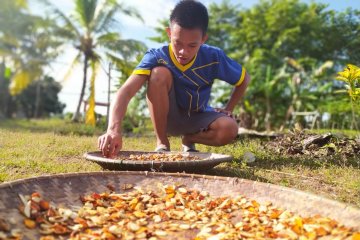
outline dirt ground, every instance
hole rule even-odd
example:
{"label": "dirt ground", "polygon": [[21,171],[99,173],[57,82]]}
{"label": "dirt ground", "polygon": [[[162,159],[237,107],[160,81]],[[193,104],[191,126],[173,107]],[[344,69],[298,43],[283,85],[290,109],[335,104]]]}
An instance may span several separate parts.
{"label": "dirt ground", "polygon": [[292,132],[278,136],[265,144],[265,149],[275,152],[284,156],[320,158],[324,158],[339,163],[356,163],[360,164],[360,138],[350,138],[343,135],[329,133],[321,134],[307,133],[303,130],[298,132]]}

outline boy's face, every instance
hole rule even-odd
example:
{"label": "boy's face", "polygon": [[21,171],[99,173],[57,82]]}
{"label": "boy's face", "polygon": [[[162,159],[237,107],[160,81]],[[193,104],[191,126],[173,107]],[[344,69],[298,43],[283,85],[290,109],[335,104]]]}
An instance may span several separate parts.
{"label": "boy's face", "polygon": [[166,29],[175,56],[177,60],[181,65],[185,65],[191,61],[197,53],[200,47],[207,39],[207,34],[203,35],[202,29],[187,29],[183,28],[176,23],[171,23],[170,27]]}

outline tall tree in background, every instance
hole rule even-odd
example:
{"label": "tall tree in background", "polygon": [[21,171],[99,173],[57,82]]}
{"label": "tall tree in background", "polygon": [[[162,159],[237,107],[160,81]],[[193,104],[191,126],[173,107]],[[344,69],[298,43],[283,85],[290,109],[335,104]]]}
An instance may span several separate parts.
{"label": "tall tree in background", "polygon": [[[247,95],[258,110],[263,113],[259,119],[264,119],[266,97],[261,87],[266,80],[266,74],[261,70],[270,64],[274,72],[278,72],[287,63],[287,59],[294,59],[302,69],[297,69],[290,66],[285,70],[294,77],[302,75],[292,82],[296,81],[296,92],[288,80],[278,82],[277,87],[281,89],[283,94],[279,95],[275,90],[270,97],[271,101],[278,107],[274,108],[272,121],[280,123],[279,120],[286,110],[281,102],[296,102],[295,111],[310,111],[319,107],[322,98],[316,99],[321,95],[320,91],[328,91],[328,88],[319,87],[333,81],[337,66],[343,65],[344,62],[352,61],[356,57],[351,53],[354,48],[359,50],[360,46],[357,35],[359,34],[359,11],[349,9],[342,13],[331,10],[327,10],[326,5],[317,3],[307,4],[297,0],[270,0],[262,1],[249,10],[239,11],[239,18],[231,35],[233,40],[232,44],[238,49],[236,58],[247,66],[253,80]],[[316,78],[314,73],[329,60],[333,61],[335,67]],[[301,103],[301,99],[306,100]]]}
{"label": "tall tree in background", "polygon": [[[34,82],[29,85],[17,98],[19,103],[22,107],[27,118],[42,117],[48,117],[52,114],[61,114],[65,106],[63,103],[59,102],[58,95],[61,89],[60,83],[56,82],[53,78],[45,75],[41,81]],[[36,98],[40,94],[42,98]]]}
{"label": "tall tree in background", "polygon": [[[50,62],[56,58],[59,44],[53,36],[53,23],[51,20],[42,18],[38,16],[31,15],[27,8],[27,1],[16,1],[4,0],[0,9],[0,55],[2,58],[2,71],[6,73],[6,76],[1,75],[0,78],[2,78],[0,82],[4,88],[2,97],[4,102],[9,102],[9,93],[14,96],[19,94],[28,87],[31,82],[39,81],[44,73],[44,69]],[[35,97],[39,100],[40,96],[39,94]],[[8,79],[8,83],[4,82]]]}
{"label": "tall tree in background", "polygon": [[[74,0],[75,8],[71,15],[67,15],[59,9],[52,6],[52,8],[62,25],[59,27],[57,36],[62,39],[65,45],[70,44],[78,50],[78,54],[74,59],[69,70],[69,74],[76,64],[83,62],[83,78],[81,91],[76,111],[73,116],[73,120],[78,121],[80,116],[80,108],[84,97],[87,80],[88,67],[91,67],[92,73],[90,91],[89,107],[92,111],[88,112],[87,121],[92,124],[95,124],[93,111],[95,102],[94,98],[95,94],[95,77],[100,61],[107,58],[111,60],[111,57],[116,56],[121,59],[125,55],[132,54],[131,49],[135,48],[143,44],[138,41],[122,39],[120,34],[115,30],[116,14],[120,13],[141,19],[138,13],[133,9],[125,6],[115,0],[106,0],[102,1],[92,0]],[[51,6],[50,1],[46,1],[47,5]]]}

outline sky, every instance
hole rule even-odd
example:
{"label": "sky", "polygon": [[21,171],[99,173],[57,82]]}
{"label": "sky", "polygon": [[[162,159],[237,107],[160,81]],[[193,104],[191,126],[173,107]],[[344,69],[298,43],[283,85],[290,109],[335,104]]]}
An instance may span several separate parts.
{"label": "sky", "polygon": [[[158,21],[168,17],[177,0],[151,0],[151,4],[146,0],[132,0],[130,1],[123,1],[126,5],[137,9],[144,20],[144,22],[125,16],[119,16],[119,29],[121,34],[124,39],[135,39],[144,42],[148,48],[155,48],[161,45],[151,41],[147,38],[157,35],[154,29],[158,25]],[[74,112],[76,109],[81,89],[82,81],[82,67],[79,66],[73,70],[73,74],[64,82],[64,77],[72,61],[76,54],[76,52],[69,49],[66,53],[55,62],[46,72],[62,84],[62,89],[59,95],[60,101],[66,104],[65,112]],[[96,81],[95,92],[95,97],[96,101],[106,103],[107,99],[108,79],[104,71],[101,69]],[[338,11],[342,11],[349,7],[356,9],[360,9],[360,0],[316,0],[316,2],[328,4],[328,9],[333,9]],[[73,8],[73,0],[64,0],[60,1],[54,0],[50,0],[53,4],[66,13],[70,13]],[[249,8],[260,1],[257,0],[230,0],[231,3],[239,5],[244,8]],[[33,0],[29,5],[34,14],[44,14],[44,7],[38,4]],[[111,88],[112,92],[116,91],[115,85],[118,81],[115,76],[115,72],[112,72],[113,78],[111,81]],[[207,6],[211,3],[221,3],[223,0],[199,0]],[[106,108],[97,106],[95,111],[101,114],[106,114]],[[112,93],[110,97],[111,101],[115,93]],[[313,0],[302,0],[309,3]],[[104,69],[108,66],[102,66]],[[85,97],[89,96],[86,93]]]}

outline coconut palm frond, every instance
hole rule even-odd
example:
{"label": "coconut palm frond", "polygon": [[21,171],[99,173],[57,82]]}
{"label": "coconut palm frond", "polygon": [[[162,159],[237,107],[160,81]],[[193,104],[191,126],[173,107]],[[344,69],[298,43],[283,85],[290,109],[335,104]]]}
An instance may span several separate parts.
{"label": "coconut palm frond", "polygon": [[[131,72],[132,74],[133,68],[136,66],[131,66],[136,64],[132,64],[132,62],[119,57],[110,53],[107,53],[106,56],[109,60],[110,61],[116,65],[121,71],[122,72],[129,76],[130,76]],[[124,70],[126,71],[123,71]]]}
{"label": "coconut palm frond", "polygon": [[78,34],[79,34],[78,30],[74,31],[69,30],[73,27],[71,27],[68,25],[64,27],[60,27],[56,26],[54,28],[54,34],[57,36],[61,37],[61,39],[70,39],[68,40],[72,41],[76,40],[79,36]]}
{"label": "coconut palm frond", "polygon": [[121,84],[127,80],[128,78],[132,73],[135,67],[138,62],[136,61],[132,62],[123,58],[120,58],[110,53],[107,53],[106,56],[109,61],[115,64],[116,68],[121,72],[121,76],[119,78]]}
{"label": "coconut palm frond", "polygon": [[72,73],[76,65],[78,65],[80,63],[81,53],[80,51],[73,60],[69,68],[64,76],[64,77],[61,82],[62,83],[63,83],[68,80]]}
{"label": "coconut palm frond", "polygon": [[[60,18],[61,20],[65,22],[64,30],[65,28],[66,30],[66,31],[74,33],[78,38],[79,36],[80,38],[81,34],[75,25],[74,25],[72,20],[67,16],[59,9],[55,6],[48,0],[38,0],[46,6],[49,7],[56,17]],[[59,36],[64,36],[60,34],[59,34]]]}
{"label": "coconut palm frond", "polygon": [[112,51],[117,54],[121,55],[122,57],[127,59],[137,55],[139,53],[145,53],[146,49],[146,45],[143,43],[139,41],[135,40],[117,40],[119,41],[108,42],[104,42],[102,46]]}
{"label": "coconut palm frond", "polygon": [[97,13],[93,22],[90,28],[96,33],[101,32],[108,32],[110,28],[115,21],[115,14],[118,13],[119,9],[116,3],[107,3],[110,1],[105,1],[104,3],[99,9],[98,13]]}
{"label": "coconut palm frond", "polygon": [[97,38],[97,43],[102,46],[107,43],[116,41],[120,40],[120,35],[117,33],[113,32],[110,32],[106,33],[102,35]]}
{"label": "coconut palm frond", "polygon": [[129,17],[134,17],[142,21],[142,22],[144,21],[142,17],[136,9],[136,8],[126,6],[123,4],[118,4],[118,7],[120,11],[121,12],[126,15],[131,16]]}
{"label": "coconut palm frond", "polygon": [[90,29],[90,26],[94,20],[95,12],[98,5],[98,1],[96,0],[76,0],[75,3],[75,13],[77,18],[82,26],[88,28],[86,29]]}
{"label": "coconut palm frond", "polygon": [[120,4],[113,0],[107,0],[104,4],[99,13],[97,16],[96,21],[94,21],[94,28],[95,32],[107,32],[113,25],[113,24],[117,22],[115,18],[115,14],[120,13],[121,13],[128,16],[133,17],[143,22],[144,21],[140,14],[139,13],[136,8],[125,6],[124,4]]}

